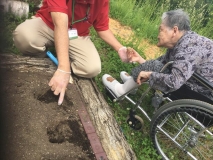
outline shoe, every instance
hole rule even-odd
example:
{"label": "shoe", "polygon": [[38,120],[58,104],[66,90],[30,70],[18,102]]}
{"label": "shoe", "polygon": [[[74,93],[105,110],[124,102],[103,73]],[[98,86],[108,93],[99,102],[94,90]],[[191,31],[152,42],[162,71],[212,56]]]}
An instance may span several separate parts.
{"label": "shoe", "polygon": [[116,85],[117,87],[120,83],[115,79],[111,76],[107,74],[104,74],[102,77],[102,81],[105,86],[109,89],[112,91],[110,92],[113,92],[116,97],[116,98],[121,96],[116,90]]}
{"label": "shoe", "polygon": [[[121,71],[120,73],[120,77],[124,84],[127,80],[128,80],[132,78],[132,76],[131,76],[125,71]],[[137,88],[135,89],[129,93],[132,94],[134,94],[132,95],[136,94],[137,90],[139,89]]]}
{"label": "shoe", "polygon": [[122,71],[120,73],[120,77],[124,84],[128,79],[132,78],[131,77],[127,72],[123,71]]}

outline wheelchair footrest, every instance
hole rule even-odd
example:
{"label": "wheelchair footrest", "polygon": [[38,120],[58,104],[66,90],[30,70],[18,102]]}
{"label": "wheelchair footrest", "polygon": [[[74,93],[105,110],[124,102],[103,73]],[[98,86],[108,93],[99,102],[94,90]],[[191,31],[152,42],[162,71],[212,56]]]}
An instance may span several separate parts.
{"label": "wheelchair footrest", "polygon": [[107,87],[105,87],[106,93],[106,94],[112,101],[118,97]]}

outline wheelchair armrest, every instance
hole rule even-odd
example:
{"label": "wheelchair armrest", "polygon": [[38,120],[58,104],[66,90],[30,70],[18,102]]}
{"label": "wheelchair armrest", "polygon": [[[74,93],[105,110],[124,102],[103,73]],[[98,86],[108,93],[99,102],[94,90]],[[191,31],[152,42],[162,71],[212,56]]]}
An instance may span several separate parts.
{"label": "wheelchair armrest", "polygon": [[172,64],[173,64],[174,61],[169,61],[171,62],[167,62],[160,71],[160,73],[164,72],[167,67]]}
{"label": "wheelchair armrest", "polygon": [[194,78],[206,87],[210,89],[211,90],[213,90],[213,84],[203,77],[197,73],[193,72],[195,73],[191,76]]}

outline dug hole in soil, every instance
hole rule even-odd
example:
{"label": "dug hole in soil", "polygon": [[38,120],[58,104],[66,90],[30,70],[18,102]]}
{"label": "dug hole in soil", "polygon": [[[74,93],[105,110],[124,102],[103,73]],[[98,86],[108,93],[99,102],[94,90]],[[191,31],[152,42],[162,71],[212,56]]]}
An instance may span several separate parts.
{"label": "dug hole in soil", "polygon": [[84,130],[81,124],[77,110],[79,105],[83,103],[79,92],[75,85],[69,83],[63,104],[60,106],[57,105],[58,97],[54,95],[47,84],[51,77],[51,74],[36,72],[19,72],[0,68],[0,135],[1,139],[0,160],[94,160],[95,158]]}

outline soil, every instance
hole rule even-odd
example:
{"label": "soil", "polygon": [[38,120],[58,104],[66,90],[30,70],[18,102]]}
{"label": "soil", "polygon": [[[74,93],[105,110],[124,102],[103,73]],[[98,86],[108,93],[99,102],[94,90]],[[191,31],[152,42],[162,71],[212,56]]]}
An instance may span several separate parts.
{"label": "soil", "polygon": [[81,95],[75,85],[69,84],[63,105],[59,106],[57,104],[58,96],[55,96],[49,88],[47,84],[51,76],[45,73],[33,72],[20,72],[4,69],[0,69],[0,123],[0,135],[1,139],[0,159],[3,160],[94,160],[95,158],[85,132],[81,123],[77,112],[78,108],[82,103]]}

